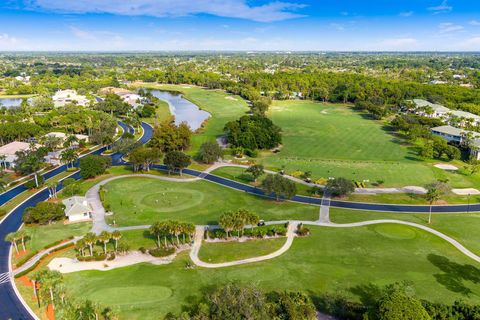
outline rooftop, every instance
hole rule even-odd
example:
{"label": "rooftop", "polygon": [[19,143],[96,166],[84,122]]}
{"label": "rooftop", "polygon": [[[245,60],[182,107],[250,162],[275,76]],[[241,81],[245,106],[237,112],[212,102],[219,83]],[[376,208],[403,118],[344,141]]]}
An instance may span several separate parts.
{"label": "rooftop", "polygon": [[91,207],[88,203],[86,198],[81,196],[74,196],[63,200],[62,202],[65,206],[65,215],[68,216],[76,215],[81,214],[88,212],[92,212],[92,208]]}
{"label": "rooftop", "polygon": [[480,133],[475,132],[461,129],[453,127],[448,125],[443,125],[445,126],[442,126],[431,128],[432,131],[440,132],[441,133],[448,134],[454,136],[462,136],[468,134],[469,132],[473,134],[474,137],[479,137],[480,139]]}
{"label": "rooftop", "polygon": [[12,142],[0,147],[0,154],[3,155],[14,155],[16,152],[21,151],[28,150],[30,146],[30,144],[25,142],[15,141]]}

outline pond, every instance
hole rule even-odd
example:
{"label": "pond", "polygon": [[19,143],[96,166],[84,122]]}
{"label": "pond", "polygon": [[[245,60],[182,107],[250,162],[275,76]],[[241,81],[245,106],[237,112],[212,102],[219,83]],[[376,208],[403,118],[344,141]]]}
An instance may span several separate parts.
{"label": "pond", "polygon": [[192,131],[195,131],[201,127],[202,123],[210,117],[210,113],[200,109],[198,106],[184,98],[181,94],[179,94],[172,92],[156,90],[151,90],[152,95],[168,103],[171,114],[175,116],[175,124],[177,125],[182,122],[186,122],[188,124]]}
{"label": "pond", "polygon": [[13,107],[17,107],[21,105],[22,101],[22,99],[20,98],[0,98],[0,106],[4,106],[8,108]]}

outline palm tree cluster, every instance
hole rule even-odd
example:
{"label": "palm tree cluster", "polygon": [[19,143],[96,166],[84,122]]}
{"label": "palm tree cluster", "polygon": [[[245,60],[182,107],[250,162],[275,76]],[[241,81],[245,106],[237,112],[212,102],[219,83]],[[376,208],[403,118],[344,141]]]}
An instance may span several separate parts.
{"label": "palm tree cluster", "polygon": [[258,224],[259,220],[259,216],[257,214],[246,209],[240,209],[236,211],[228,211],[221,215],[219,221],[219,225],[223,228],[226,233],[228,238],[231,231],[237,231],[238,238],[240,237],[246,225],[250,225],[252,227],[257,224]]}
{"label": "palm tree cluster", "polygon": [[19,253],[18,246],[18,245],[19,240],[22,246],[24,252],[25,251],[26,251],[25,241],[29,238],[29,236],[27,232],[23,229],[22,229],[15,232],[12,232],[6,235],[5,240],[9,242],[13,245],[15,249],[17,254]]}
{"label": "palm tree cluster", "polygon": [[163,238],[165,247],[169,247],[168,239],[176,238],[176,244],[180,246],[180,240],[179,238],[181,234],[185,244],[186,236],[188,236],[190,242],[195,232],[195,225],[191,223],[184,223],[176,221],[170,220],[166,220],[168,221],[163,221],[152,224],[149,230],[150,234],[156,237],[156,242],[158,247],[161,248],[161,238]]}
{"label": "palm tree cluster", "polygon": [[118,231],[114,231],[111,233],[106,231],[102,231],[98,236],[91,232],[87,233],[83,238],[76,242],[76,249],[82,257],[86,256],[86,249],[88,249],[89,255],[92,256],[94,255],[94,249],[93,251],[94,246],[98,243],[103,246],[103,250],[105,255],[108,253],[107,244],[113,240],[115,254],[118,250],[118,243],[122,236],[122,234]]}
{"label": "palm tree cluster", "polygon": [[70,164],[72,169],[74,166],[75,161],[77,161],[79,157],[78,156],[77,152],[73,149],[72,148],[68,148],[68,149],[63,150],[61,154],[60,155],[60,159],[62,163],[67,165],[67,167],[68,169]]}

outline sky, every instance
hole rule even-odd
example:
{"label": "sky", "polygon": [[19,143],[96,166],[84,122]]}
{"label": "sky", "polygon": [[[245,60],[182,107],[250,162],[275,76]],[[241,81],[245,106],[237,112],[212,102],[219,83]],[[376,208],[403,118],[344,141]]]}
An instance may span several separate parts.
{"label": "sky", "polygon": [[480,51],[480,0],[0,0],[0,51],[188,51],[192,50],[267,51]]}

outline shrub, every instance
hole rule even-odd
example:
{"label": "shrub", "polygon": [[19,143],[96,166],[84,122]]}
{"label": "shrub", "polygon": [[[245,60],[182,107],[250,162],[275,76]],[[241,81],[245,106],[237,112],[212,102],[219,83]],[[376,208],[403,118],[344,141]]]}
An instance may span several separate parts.
{"label": "shrub", "polygon": [[[35,179],[31,179],[25,183],[25,187],[28,189],[33,189],[37,187],[36,184]],[[41,186],[44,184],[44,180],[43,176],[39,175],[37,177],[38,181],[38,185]]]}
{"label": "shrub", "polygon": [[23,265],[34,256],[39,253],[35,250],[30,252],[19,261],[16,264],[16,266],[17,268]]}
{"label": "shrub", "polygon": [[244,151],[247,156],[252,158],[256,158],[258,155],[258,151],[256,150],[249,149],[245,149]]}
{"label": "shrub", "polygon": [[146,248],[142,247],[140,247],[139,250],[142,254],[145,254],[147,252]]}
{"label": "shrub", "polygon": [[41,260],[40,260],[36,262],[30,267],[21,272],[17,273],[14,277],[15,278],[19,278],[23,276],[28,274],[30,272],[34,270],[41,262]]}
{"label": "shrub", "polygon": [[155,257],[165,257],[171,255],[175,253],[175,247],[165,248],[161,247],[163,248],[159,248],[151,249],[149,250],[149,254]]}
{"label": "shrub", "polygon": [[310,234],[310,232],[309,228],[305,227],[303,224],[299,224],[297,228],[297,232],[296,230],[297,235],[302,236],[306,236]]}
{"label": "shrub", "polygon": [[108,257],[107,255],[107,260],[110,261],[115,259],[116,257],[115,253],[111,252],[113,253],[109,253]]}
{"label": "shrub", "polygon": [[107,258],[105,254],[101,254],[101,255],[94,256],[94,260],[97,261],[103,261],[107,259],[105,258]]}

